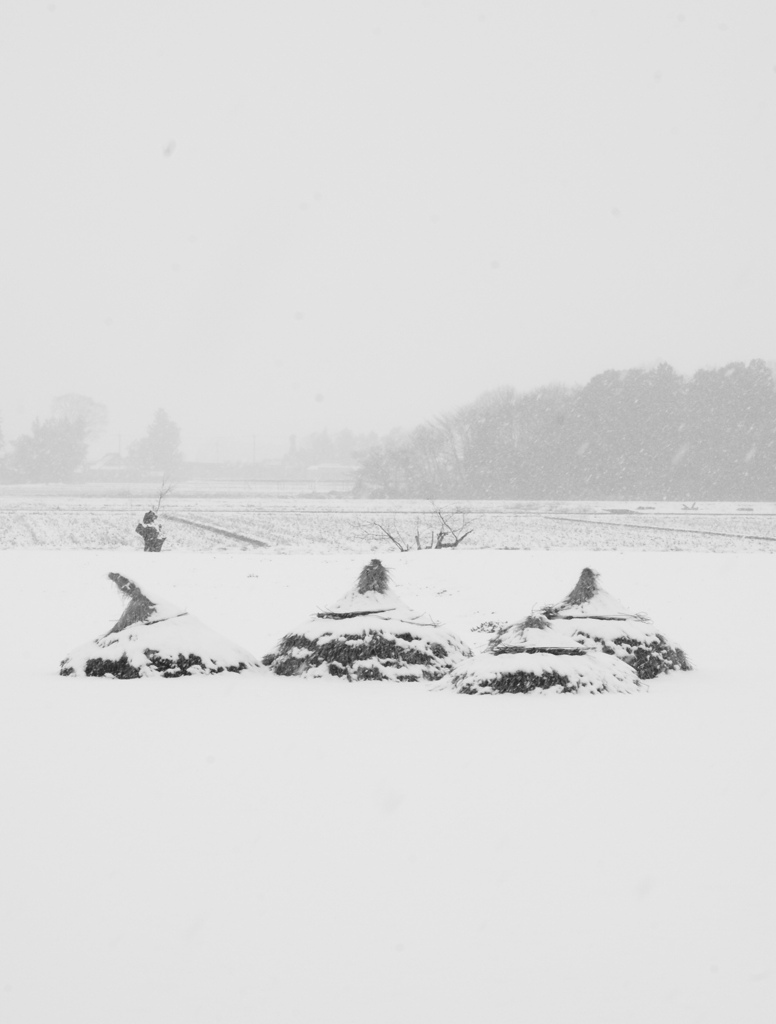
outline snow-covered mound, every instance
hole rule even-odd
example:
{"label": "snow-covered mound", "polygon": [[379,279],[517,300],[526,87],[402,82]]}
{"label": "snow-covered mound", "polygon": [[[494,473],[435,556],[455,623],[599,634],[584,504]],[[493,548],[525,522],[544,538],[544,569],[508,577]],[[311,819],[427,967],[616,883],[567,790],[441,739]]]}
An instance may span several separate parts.
{"label": "snow-covered mound", "polygon": [[171,677],[237,672],[260,668],[256,658],[211,629],[189,613],[166,601],[152,598],[131,580],[116,573],[109,573],[110,577],[129,600],[120,618],[107,634],[76,649],[60,663],[60,675],[103,676],[118,678],[136,678],[156,675]]}
{"label": "snow-covered mound", "polygon": [[691,665],[682,649],[670,643],[663,634],[656,631],[653,624],[646,616],[629,611],[623,604],[600,586],[598,574],[588,568],[584,568],[576,585],[567,597],[557,604],[546,607],[543,612],[551,621],[556,631],[563,631],[574,637],[591,641],[603,652],[615,656],[634,668],[641,679],[650,679],[674,669],[689,670]]}
{"label": "snow-covered mound", "polygon": [[612,655],[598,651],[591,641],[554,628],[554,624],[544,616],[531,616],[525,620],[501,630],[490,642],[486,653],[472,658],[459,665],[447,679],[453,688],[466,694],[524,693],[535,690],[549,690],[557,692],[618,692],[631,693],[640,689],[640,681],[633,669]]}
{"label": "snow-covered mound", "polygon": [[447,677],[450,683],[459,693],[474,694],[525,693],[536,690],[570,693],[637,692],[642,684],[633,669],[612,655],[581,649],[581,655],[535,651],[530,653],[480,654],[462,663]]}
{"label": "snow-covered mound", "polygon": [[463,658],[469,657],[472,653],[463,640],[428,617],[416,615],[390,588],[388,572],[378,559],[373,559],[362,571],[355,586],[329,608],[312,616],[295,631],[285,636],[263,659],[263,663],[278,675],[335,676],[354,680],[387,679],[402,681],[439,679]]}

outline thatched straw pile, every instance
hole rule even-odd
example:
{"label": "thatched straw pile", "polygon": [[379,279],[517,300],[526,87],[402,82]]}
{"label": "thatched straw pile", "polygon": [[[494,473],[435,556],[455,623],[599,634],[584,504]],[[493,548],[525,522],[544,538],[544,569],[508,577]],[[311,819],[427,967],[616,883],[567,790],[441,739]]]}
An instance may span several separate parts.
{"label": "thatched straw pile", "polygon": [[259,663],[253,656],[224,638],[183,610],[167,602],[153,599],[131,580],[116,573],[110,573],[109,577],[129,601],[115,625],[105,635],[78,648],[61,662],[60,675],[104,676],[123,679],[150,676],[172,677],[237,672],[259,668]]}
{"label": "thatched straw pile", "polygon": [[623,604],[600,586],[598,574],[586,567],[574,588],[564,600],[543,610],[543,614],[552,621],[554,628],[592,641],[599,650],[614,655],[633,667],[640,679],[649,679],[674,669],[689,670],[691,666],[683,650],[672,645],[664,636],[656,631],[652,622],[645,616],[629,612]]}
{"label": "thatched straw pile", "polygon": [[590,642],[585,642],[554,629],[550,620],[543,616],[533,616],[505,629],[490,641],[487,653],[476,656],[459,665],[447,679],[454,688],[464,694],[526,693],[534,690],[595,693],[610,692],[632,693],[639,689],[640,682],[634,671],[615,657],[596,650]]}
{"label": "thatched straw pile", "polygon": [[470,655],[471,651],[462,640],[427,617],[415,615],[389,587],[389,573],[380,561],[375,559],[364,567],[354,587],[328,609],[310,617],[298,630],[283,637],[276,647],[263,658],[263,663],[279,675],[335,676],[353,680],[387,679],[400,681],[435,680],[445,675],[461,659]]}

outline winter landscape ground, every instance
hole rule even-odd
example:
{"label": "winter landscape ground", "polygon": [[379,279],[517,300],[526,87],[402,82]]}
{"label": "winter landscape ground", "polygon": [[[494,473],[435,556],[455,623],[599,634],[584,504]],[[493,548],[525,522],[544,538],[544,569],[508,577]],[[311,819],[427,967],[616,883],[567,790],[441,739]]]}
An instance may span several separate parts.
{"label": "winter landscape ground", "polygon": [[[248,549],[263,545],[282,552],[354,552],[395,550],[381,527],[412,542],[417,530],[426,541],[433,529],[438,531],[438,510],[460,521],[462,515],[472,527],[466,548],[530,550],[580,548],[592,550],[739,551],[769,551],[776,548],[776,503],[708,502],[693,508],[678,502],[443,501],[351,499],[333,495],[306,499],[253,493],[249,485],[240,487],[182,485],[165,498],[161,511],[168,535],[167,550]],[[5,487],[0,495],[0,549],[16,547],[81,548],[117,548],[133,544],[135,526],[146,510],[156,505],[157,491],[151,486],[95,486],[66,489],[42,486]]]}
{"label": "winter landscape ground", "polygon": [[[135,509],[125,510],[121,537],[62,537],[69,512],[40,515],[48,532],[16,547],[6,531],[0,538],[0,708],[1,880],[0,1019],[18,1024],[53,1021],[83,1024],[255,1024],[437,1024],[558,1024],[766,1024],[776,1012],[776,727],[772,642],[776,581],[770,542],[742,540],[728,510],[706,509],[690,550],[664,550],[671,533],[611,526],[617,515],[597,509],[598,527],[539,519],[545,533],[468,549],[400,553],[380,550],[401,596],[483,649],[482,622],[513,620],[567,593],[585,564],[599,570],[605,587],[684,647],[696,669],[661,677],[638,694],[463,696],[436,684],[360,683],[275,677],[268,671],[200,678],[116,680],[59,677],[58,663],[71,649],[111,628],[122,604],[105,574],[115,570],[143,582],[258,656],[309,615],[346,591],[375,546],[370,540],[302,539],[261,548],[168,524],[170,550],[144,556],[132,542]],[[760,509],[754,534],[767,535],[770,509]]]}

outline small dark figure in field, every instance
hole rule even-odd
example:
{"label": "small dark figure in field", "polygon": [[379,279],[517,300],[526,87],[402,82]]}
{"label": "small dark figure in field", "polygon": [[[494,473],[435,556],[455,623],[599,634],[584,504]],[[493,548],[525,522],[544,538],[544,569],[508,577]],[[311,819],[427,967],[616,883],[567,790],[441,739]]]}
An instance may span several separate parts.
{"label": "small dark figure in field", "polygon": [[141,523],[137,524],[135,531],[143,538],[144,544],[144,551],[157,552],[161,551],[163,545],[165,540],[161,523],[158,522],[158,518],[155,512],[151,510],[145,514]]}

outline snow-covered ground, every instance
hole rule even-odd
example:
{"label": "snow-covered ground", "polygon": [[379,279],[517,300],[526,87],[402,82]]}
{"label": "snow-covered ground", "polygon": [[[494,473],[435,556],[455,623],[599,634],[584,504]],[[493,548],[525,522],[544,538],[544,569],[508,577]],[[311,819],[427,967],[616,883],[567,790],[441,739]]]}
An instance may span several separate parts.
{"label": "snow-covered ground", "polygon": [[0,552],[0,1019],[13,1024],[653,1024],[770,1024],[776,1016],[776,687],[772,652],[776,572],[768,554],[548,551],[440,551],[386,557],[397,591],[417,611],[428,611],[481,650],[489,635],[472,629],[485,620],[513,620],[568,593],[585,564],[599,570],[603,586],[685,648],[697,669],[664,677],[636,695],[460,695],[428,685],[281,679],[265,671],[237,676],[121,681],[58,677],[58,661],[75,646],[108,630],[122,609],[107,571],[119,571],[173,601],[259,657],[287,630],[349,589],[366,558],[357,554],[277,554],[267,551],[61,551],[26,549]]}
{"label": "snow-covered ground", "polygon": [[[456,528],[466,522],[465,548],[536,550],[560,549],[746,552],[776,551],[776,503],[706,502],[693,511],[678,502],[657,503],[525,501],[444,502],[438,507]],[[430,501],[354,499],[340,496],[309,499],[257,496],[227,497],[217,491],[196,494],[182,484],[164,502],[161,513],[166,533],[165,550],[244,550],[267,545],[276,551],[300,553],[393,552],[398,548],[385,534],[390,533],[401,544],[416,547],[416,533],[425,547],[439,533],[440,519]],[[134,526],[157,500],[142,489],[119,496],[109,493],[47,493],[47,489],[5,487],[0,492],[0,549],[23,547],[62,549],[121,548],[140,544]]]}

